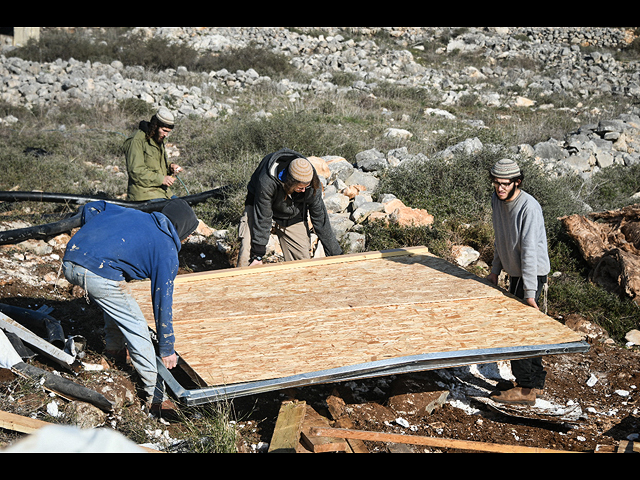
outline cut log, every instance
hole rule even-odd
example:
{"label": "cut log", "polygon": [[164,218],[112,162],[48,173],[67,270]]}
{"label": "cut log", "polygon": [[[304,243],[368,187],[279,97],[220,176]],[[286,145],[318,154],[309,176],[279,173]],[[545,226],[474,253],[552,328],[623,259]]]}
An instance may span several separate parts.
{"label": "cut log", "polygon": [[602,257],[607,251],[606,239],[600,227],[597,223],[579,215],[561,218],[562,224],[569,235],[577,245],[581,252],[584,258],[591,267],[595,267]]}
{"label": "cut log", "polygon": [[640,300],[640,257],[632,254],[620,249],[615,249],[605,254],[597,265],[592,273],[591,278],[593,282],[608,290],[638,301]]}
{"label": "cut log", "polygon": [[589,215],[589,218],[577,215],[566,217],[560,219],[566,231],[579,248],[585,260],[593,269],[590,277],[593,282],[609,291],[632,299],[640,304],[640,204],[620,210]]}
{"label": "cut log", "polygon": [[25,434],[32,434],[45,427],[50,426],[50,424],[45,422],[12,414],[6,412],[0,411],[0,428],[10,431]]}

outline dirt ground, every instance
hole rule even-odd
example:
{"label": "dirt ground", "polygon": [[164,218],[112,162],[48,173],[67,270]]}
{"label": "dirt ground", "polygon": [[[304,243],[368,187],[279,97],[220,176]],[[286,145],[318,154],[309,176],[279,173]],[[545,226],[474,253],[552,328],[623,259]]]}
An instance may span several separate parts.
{"label": "dirt ground", "polygon": [[[600,337],[592,339],[593,347],[588,354],[576,354],[545,358],[548,374],[547,390],[535,408],[500,410],[485,402],[498,381],[509,379],[509,363],[464,368],[330,385],[316,386],[240,399],[230,402],[238,431],[240,452],[265,453],[271,441],[282,402],[288,400],[306,401],[308,405],[332,422],[336,415],[359,430],[401,434],[578,452],[594,452],[599,445],[617,447],[622,441],[637,440],[640,433],[640,351],[604,344]],[[107,417],[57,398],[61,411],[82,426],[95,413],[97,425],[117,429],[139,443],[149,443],[150,439],[140,438],[131,425],[145,423],[145,431],[176,439],[181,426],[149,418],[142,410],[133,392],[134,375],[127,369],[106,361],[102,355],[101,314],[83,298],[82,293],[58,280],[65,242],[63,238],[44,252],[20,247],[0,247],[0,303],[38,310],[43,304],[55,309],[50,315],[61,321],[66,335],[80,335],[87,339],[88,353],[85,363],[106,367],[102,372],[83,372],[72,380],[104,393],[109,398],[118,398],[116,411]],[[10,372],[0,370],[0,410],[49,421],[55,421],[48,409],[53,398],[38,391],[17,391],[17,378]],[[181,257],[182,273],[230,267],[228,259],[211,244],[185,246]],[[426,392],[448,391],[448,402],[430,414],[407,407],[417,403]],[[366,443],[370,453],[397,452],[399,447],[377,443]],[[337,396],[345,405],[339,415],[329,413],[327,400]],[[0,449],[21,438],[0,429]],[[442,452],[436,449],[421,447],[403,447],[401,451],[420,453]],[[55,366],[37,357],[33,362],[45,369],[54,370]],[[570,325],[582,329],[590,327],[574,317]],[[73,407],[75,415],[68,414]]]}

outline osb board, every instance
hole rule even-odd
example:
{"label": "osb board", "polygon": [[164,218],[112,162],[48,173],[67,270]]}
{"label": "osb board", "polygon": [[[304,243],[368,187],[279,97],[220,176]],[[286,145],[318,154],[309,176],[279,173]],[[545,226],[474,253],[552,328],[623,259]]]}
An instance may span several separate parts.
{"label": "osb board", "polygon": [[[211,387],[283,378],[384,360],[436,353],[563,344],[584,340],[555,321],[463,270],[431,255],[424,249],[411,249],[403,252],[379,253],[267,267],[184,276],[177,279],[174,297],[174,324],[177,352]],[[150,324],[154,328],[148,282],[131,286]]]}

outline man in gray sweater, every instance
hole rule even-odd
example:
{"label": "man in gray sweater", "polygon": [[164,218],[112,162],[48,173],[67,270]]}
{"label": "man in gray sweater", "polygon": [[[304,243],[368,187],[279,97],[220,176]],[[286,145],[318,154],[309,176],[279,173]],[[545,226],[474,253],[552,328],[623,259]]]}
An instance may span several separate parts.
{"label": "man in gray sweater", "polygon": [[[496,164],[491,173],[495,189],[492,202],[494,228],[496,237],[494,262],[489,280],[497,286],[500,274],[504,271],[509,275],[510,285],[510,293],[522,299],[531,307],[539,310],[540,299],[548,281],[548,276],[551,270],[545,224],[542,208],[535,198],[522,190],[524,176],[516,162],[509,160],[502,160]],[[493,396],[493,400],[501,403],[535,405],[537,398],[545,388],[546,375],[542,359],[538,358],[512,362],[512,370],[516,380],[516,388],[510,388]]]}

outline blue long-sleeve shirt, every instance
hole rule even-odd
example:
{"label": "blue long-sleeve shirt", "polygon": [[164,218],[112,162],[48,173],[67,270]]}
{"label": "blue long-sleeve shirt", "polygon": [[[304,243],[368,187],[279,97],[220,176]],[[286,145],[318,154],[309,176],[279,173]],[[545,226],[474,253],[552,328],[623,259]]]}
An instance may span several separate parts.
{"label": "blue long-sleeve shirt", "polygon": [[82,213],[82,227],[69,243],[64,260],[75,263],[104,278],[115,281],[151,280],[151,292],[160,350],[160,354],[163,358],[175,354],[175,339],[173,327],[173,298],[174,284],[179,268],[178,254],[181,249],[180,239],[174,227],[166,216],[160,213],[150,214],[102,202],[96,202],[84,206]]}

